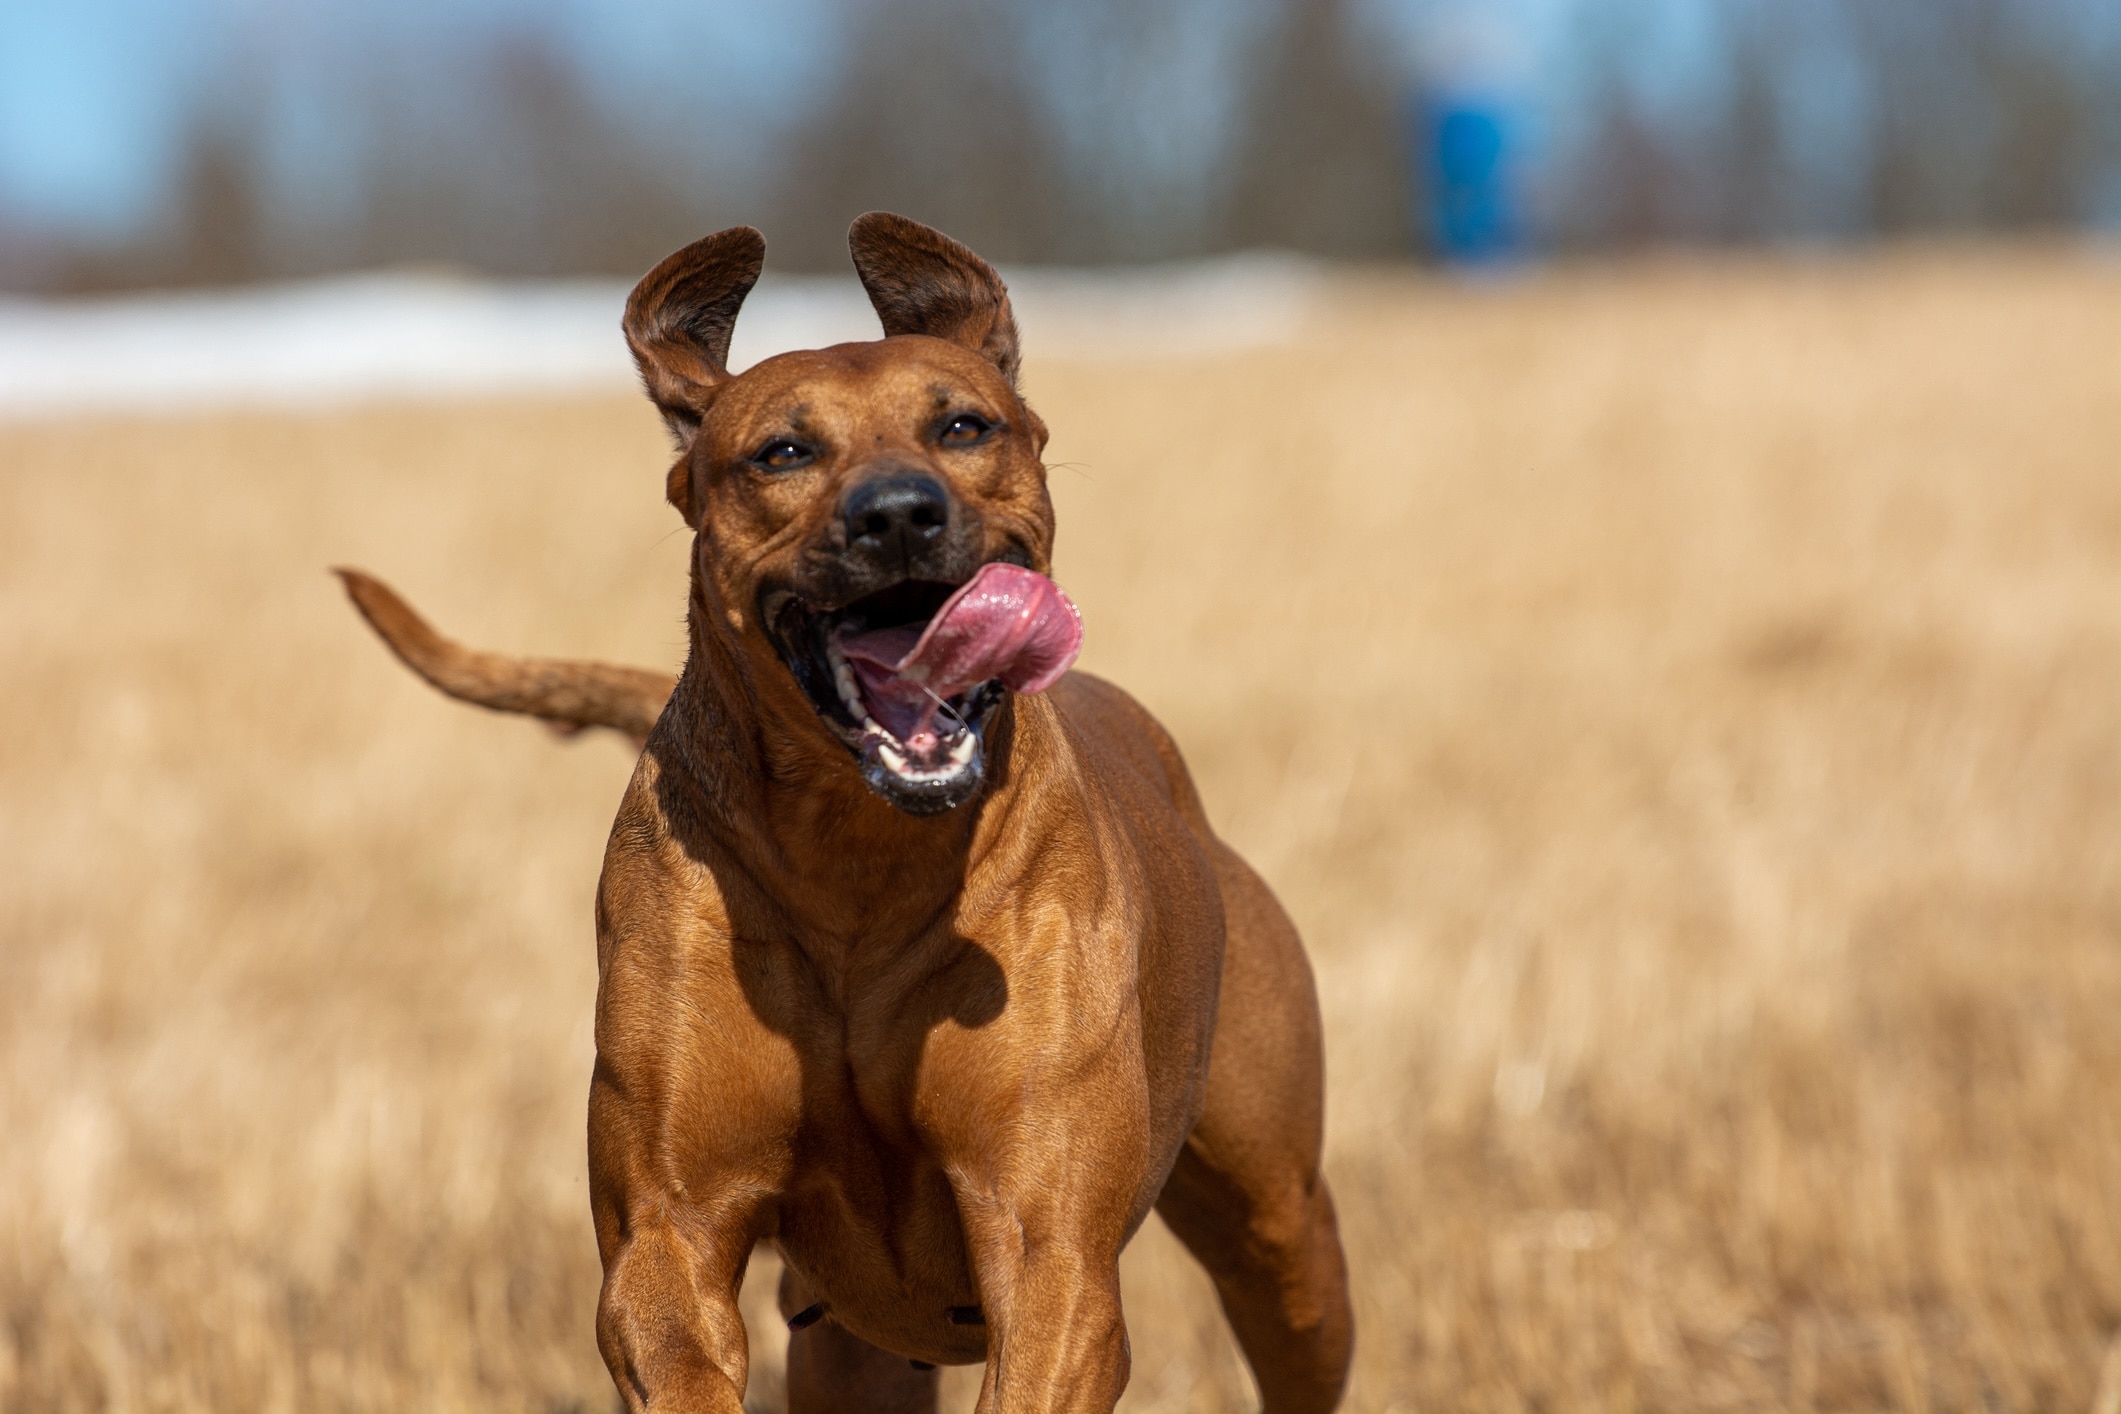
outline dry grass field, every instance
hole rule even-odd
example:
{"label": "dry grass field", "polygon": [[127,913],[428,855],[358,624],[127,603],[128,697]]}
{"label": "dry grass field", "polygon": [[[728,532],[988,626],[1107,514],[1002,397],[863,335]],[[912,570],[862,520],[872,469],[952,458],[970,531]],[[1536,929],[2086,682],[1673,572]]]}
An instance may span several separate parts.
{"label": "dry grass field", "polygon": [[[1087,663],[1143,696],[1187,747],[1216,819],[1277,885],[1310,939],[1330,1030],[1331,1152],[1363,1322],[1351,1410],[2121,1410],[2121,257],[2056,247],[1553,272],[1491,288],[1351,275],[1295,345],[1158,363],[1040,363],[1032,327],[1031,395],[1052,424],[1063,580],[1088,617]],[[581,1153],[593,988],[589,895],[628,753],[608,736],[574,744],[440,700],[390,661],[346,608],[327,564],[371,567],[464,637],[492,647],[676,664],[685,542],[659,495],[665,443],[644,402],[618,399],[0,426],[0,1411],[605,1411],[613,1401],[589,1334],[597,1279]],[[1243,1409],[1251,1399],[1204,1282],[1153,1223],[1126,1258],[1137,1411]],[[774,1324],[759,1321],[755,1407],[775,1408]]]}

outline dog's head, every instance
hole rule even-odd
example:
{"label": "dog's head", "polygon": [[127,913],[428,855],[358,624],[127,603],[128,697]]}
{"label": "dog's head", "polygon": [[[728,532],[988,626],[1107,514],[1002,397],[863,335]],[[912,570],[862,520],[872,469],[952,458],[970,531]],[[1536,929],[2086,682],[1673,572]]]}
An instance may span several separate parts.
{"label": "dog's head", "polygon": [[1041,456],[1047,430],[1017,393],[1018,337],[1004,284],[985,261],[939,232],[888,212],[859,217],[849,235],[855,267],[882,321],[885,339],[777,355],[736,376],[726,367],[735,315],[762,270],[764,239],[748,226],[720,232],[675,253],[644,278],[629,297],[623,327],[647,387],[681,447],[667,481],[667,497],[697,533],[694,570],[719,622],[701,626],[751,658],[763,702],[835,751],[845,748],[872,789],[908,813],[933,814],[970,800],[984,783],[984,732],[1006,693],[998,680],[979,684],[940,702],[911,746],[904,710],[873,697],[838,645],[852,633],[924,625],[981,566],[997,560],[1048,573],[1054,525]]}

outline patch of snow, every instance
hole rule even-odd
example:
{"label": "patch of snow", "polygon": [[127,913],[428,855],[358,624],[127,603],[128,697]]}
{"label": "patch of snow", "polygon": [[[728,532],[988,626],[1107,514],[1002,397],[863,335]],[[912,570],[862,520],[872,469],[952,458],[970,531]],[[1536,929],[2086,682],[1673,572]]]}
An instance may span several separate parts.
{"label": "patch of snow", "polygon": [[[638,386],[617,322],[629,285],[615,280],[505,283],[387,272],[243,289],[66,301],[0,300],[0,417],[256,406],[328,405],[377,399],[445,399],[470,395],[620,390]],[[1190,357],[1285,342],[1302,330],[1325,278],[1317,265],[1289,255],[1251,254],[1170,266],[1107,271],[1040,269],[1006,272],[1029,360]],[[735,333],[731,364],[740,369],[780,351],[879,337],[875,317],[851,274],[846,278],[767,276],[747,300]]]}

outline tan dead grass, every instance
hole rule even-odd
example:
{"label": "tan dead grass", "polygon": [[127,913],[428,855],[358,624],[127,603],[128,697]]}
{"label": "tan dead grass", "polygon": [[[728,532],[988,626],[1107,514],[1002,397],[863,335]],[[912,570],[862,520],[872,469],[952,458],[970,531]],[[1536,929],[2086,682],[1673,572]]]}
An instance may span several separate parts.
{"label": "tan dead grass", "polygon": [[[1032,393],[1054,427],[1063,575],[1090,622],[1088,662],[1144,696],[1186,744],[1217,819],[1277,884],[1311,939],[1331,1033],[1332,1153],[1363,1321],[1352,1409],[2116,1409],[2121,1387],[2121,265],[2085,252],[2029,250],[1551,274],[1499,289],[1356,280],[1303,347],[1165,365],[1032,365]],[[605,400],[0,429],[0,1410],[554,1410],[611,1403],[588,1332],[596,1281],[580,1152],[593,976],[587,904],[626,753],[610,740],[556,748],[537,728],[446,705],[388,661],[345,607],[324,565],[366,564],[480,644],[670,664],[680,655],[683,541],[658,497],[664,446],[644,405]],[[1250,1399],[1204,1283],[1153,1225],[1127,1258],[1137,1410],[1241,1408]],[[773,1329],[765,1320],[756,1402],[771,1406]]]}

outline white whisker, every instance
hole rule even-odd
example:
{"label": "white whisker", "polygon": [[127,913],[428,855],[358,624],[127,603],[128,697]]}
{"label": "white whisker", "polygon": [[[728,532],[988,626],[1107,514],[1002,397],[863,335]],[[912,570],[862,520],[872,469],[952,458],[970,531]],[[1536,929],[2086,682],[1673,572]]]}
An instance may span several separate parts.
{"label": "white whisker", "polygon": [[961,728],[969,725],[956,710],[946,700],[924,684],[921,684],[922,691],[954,722]]}

